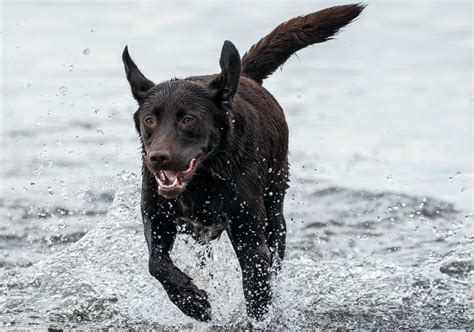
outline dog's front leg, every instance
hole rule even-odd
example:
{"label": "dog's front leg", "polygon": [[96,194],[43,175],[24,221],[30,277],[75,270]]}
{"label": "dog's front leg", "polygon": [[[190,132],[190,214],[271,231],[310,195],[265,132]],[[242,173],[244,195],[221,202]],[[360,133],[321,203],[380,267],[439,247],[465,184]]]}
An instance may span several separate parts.
{"label": "dog's front leg", "polygon": [[243,286],[246,302],[248,315],[253,318],[260,320],[267,314],[271,299],[270,278],[271,254],[265,239],[264,220],[264,212],[257,206],[245,206],[245,208],[231,216],[229,225],[228,234],[239,261],[242,270]]}
{"label": "dog's front leg", "polygon": [[177,230],[173,220],[169,220],[168,215],[162,214],[156,214],[153,218],[149,217],[147,213],[143,213],[144,230],[149,250],[149,268],[150,274],[160,281],[167,293],[171,301],[185,314],[195,319],[208,322],[211,318],[211,311],[206,292],[198,288],[193,284],[192,279],[175,266],[170,257],[170,253],[176,236]]}

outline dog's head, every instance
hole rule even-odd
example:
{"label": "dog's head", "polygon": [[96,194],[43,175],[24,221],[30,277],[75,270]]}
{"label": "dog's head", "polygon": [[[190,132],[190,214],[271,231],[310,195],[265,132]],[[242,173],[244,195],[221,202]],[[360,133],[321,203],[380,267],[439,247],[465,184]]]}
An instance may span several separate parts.
{"label": "dog's head", "polygon": [[202,163],[217,147],[230,127],[229,112],[234,94],[236,93],[240,77],[241,65],[239,53],[231,42],[227,41],[223,45],[220,61],[221,73],[214,78],[206,86],[198,81],[174,79],[156,85],[142,74],[131,58],[126,46],[122,56],[125,67],[126,75],[131,87],[132,94],[138,103],[139,107],[134,116],[135,125],[141,139],[143,151],[143,158],[147,168],[156,178],[159,194],[167,198],[175,198],[185,190],[186,186]]}

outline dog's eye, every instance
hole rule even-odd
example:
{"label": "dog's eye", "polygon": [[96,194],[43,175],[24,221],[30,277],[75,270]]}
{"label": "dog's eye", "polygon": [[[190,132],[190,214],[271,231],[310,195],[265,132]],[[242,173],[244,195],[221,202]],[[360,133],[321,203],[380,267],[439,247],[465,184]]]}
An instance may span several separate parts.
{"label": "dog's eye", "polygon": [[184,116],[182,120],[183,124],[188,125],[194,122],[196,120],[193,117],[189,116]]}
{"label": "dog's eye", "polygon": [[146,117],[144,121],[147,126],[151,127],[155,125],[155,119],[152,117]]}

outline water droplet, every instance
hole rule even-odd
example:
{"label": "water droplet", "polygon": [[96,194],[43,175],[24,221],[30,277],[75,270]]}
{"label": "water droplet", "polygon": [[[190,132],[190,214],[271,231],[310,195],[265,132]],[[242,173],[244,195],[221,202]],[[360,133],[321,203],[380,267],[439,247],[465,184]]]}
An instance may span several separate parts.
{"label": "water droplet", "polygon": [[457,171],[454,175],[450,176],[449,176],[448,180],[449,178],[449,181],[451,181],[456,177],[462,174],[460,171]]}
{"label": "water droplet", "polygon": [[320,246],[321,244],[321,239],[318,235],[314,238],[313,242],[316,246]]}
{"label": "water droplet", "polygon": [[66,96],[68,92],[68,91],[67,87],[63,86],[59,87],[58,89],[62,96]]}
{"label": "water droplet", "polygon": [[54,192],[51,187],[49,187],[47,188],[49,195],[54,195]]}

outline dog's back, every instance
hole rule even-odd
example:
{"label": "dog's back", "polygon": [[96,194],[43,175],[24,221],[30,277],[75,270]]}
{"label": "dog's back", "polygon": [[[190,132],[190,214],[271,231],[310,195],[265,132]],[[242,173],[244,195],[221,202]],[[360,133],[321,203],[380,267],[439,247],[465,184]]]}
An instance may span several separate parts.
{"label": "dog's back", "polygon": [[[259,161],[254,166],[258,168],[257,173],[267,175],[259,177],[262,186],[272,193],[277,185],[277,191],[284,191],[287,183],[281,184],[283,179],[286,183],[288,172],[287,160],[288,148],[288,130],[283,111],[274,97],[262,86],[262,82],[287,60],[293,54],[299,50],[313,44],[330,40],[342,28],[354,20],[363,10],[365,6],[361,4],[353,4],[332,7],[303,16],[296,17],[281,24],[255,44],[244,54],[241,60],[241,75],[238,88],[233,99],[233,109],[232,116],[238,117],[245,120],[247,127],[243,136],[238,136],[239,144],[246,147],[244,151],[251,162]],[[199,81],[205,86],[209,86],[216,75],[187,78],[192,80]],[[257,160],[250,152],[253,147],[258,150]],[[245,154],[241,157],[246,158]]]}

